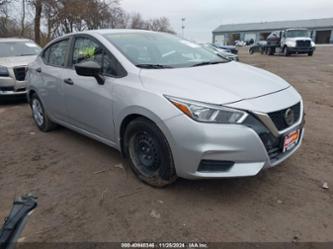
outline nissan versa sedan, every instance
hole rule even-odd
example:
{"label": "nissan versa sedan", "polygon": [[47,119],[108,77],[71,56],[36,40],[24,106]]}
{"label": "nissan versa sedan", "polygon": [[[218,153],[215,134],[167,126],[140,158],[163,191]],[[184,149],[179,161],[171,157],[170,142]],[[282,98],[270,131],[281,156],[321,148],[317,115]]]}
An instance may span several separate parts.
{"label": "nissan versa sedan", "polygon": [[30,40],[25,39],[9,38],[1,38],[0,41],[0,100],[3,96],[16,95],[21,95],[25,96],[26,92],[26,79],[25,81],[27,65],[35,60],[37,55],[41,51],[40,47]]}
{"label": "nissan versa sedan", "polygon": [[61,125],[106,144],[122,152],[129,160],[131,168],[142,181],[156,187],[166,186],[179,177],[190,179],[240,177],[256,176],[263,169],[278,165],[292,155],[301,145],[304,133],[304,119],[302,98],[294,88],[284,80],[269,72],[244,64],[224,59],[196,44],[168,34],[145,31],[123,30],[99,30],[67,35],[51,42],[30,66],[27,75],[29,83],[28,96],[32,109],[33,119],[40,130],[47,132]]}

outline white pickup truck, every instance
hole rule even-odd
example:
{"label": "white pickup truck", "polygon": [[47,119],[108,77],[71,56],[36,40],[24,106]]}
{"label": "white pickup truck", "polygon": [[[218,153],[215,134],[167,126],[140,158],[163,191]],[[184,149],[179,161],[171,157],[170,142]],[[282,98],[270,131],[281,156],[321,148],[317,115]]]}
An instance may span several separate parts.
{"label": "white pickup truck", "polygon": [[273,55],[276,53],[282,53],[286,56],[289,56],[291,54],[307,54],[310,56],[312,56],[315,50],[315,43],[311,40],[310,32],[306,29],[287,29],[285,30],[272,32],[267,39],[267,47],[266,51],[269,55]]}

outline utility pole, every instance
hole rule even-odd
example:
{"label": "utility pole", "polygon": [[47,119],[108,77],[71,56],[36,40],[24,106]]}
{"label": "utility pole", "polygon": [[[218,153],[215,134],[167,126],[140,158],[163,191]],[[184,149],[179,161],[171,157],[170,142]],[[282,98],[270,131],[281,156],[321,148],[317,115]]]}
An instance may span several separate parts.
{"label": "utility pole", "polygon": [[182,38],[186,37],[185,36],[185,24],[186,18],[183,17],[181,20],[182,22],[182,27],[181,25],[182,31]]}

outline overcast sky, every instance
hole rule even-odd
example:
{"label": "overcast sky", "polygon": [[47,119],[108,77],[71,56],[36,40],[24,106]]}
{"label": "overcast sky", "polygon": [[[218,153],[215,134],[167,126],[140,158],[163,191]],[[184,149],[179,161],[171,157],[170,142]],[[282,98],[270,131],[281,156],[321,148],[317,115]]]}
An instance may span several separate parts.
{"label": "overcast sky", "polygon": [[207,42],[212,40],[212,30],[222,24],[256,22],[279,20],[289,20],[318,18],[333,17],[333,0],[121,0],[122,6],[127,12],[138,12],[142,14],[144,18],[151,18],[165,16],[169,18],[172,26],[177,33],[181,33],[181,18],[186,17],[186,25],[185,34],[186,38],[202,42]]}

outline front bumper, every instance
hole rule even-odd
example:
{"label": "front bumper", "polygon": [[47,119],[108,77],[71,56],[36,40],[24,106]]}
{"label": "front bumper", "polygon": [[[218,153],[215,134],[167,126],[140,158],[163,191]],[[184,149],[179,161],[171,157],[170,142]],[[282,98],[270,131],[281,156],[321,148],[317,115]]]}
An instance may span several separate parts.
{"label": "front bumper", "polygon": [[[266,109],[261,115],[279,110],[283,110],[295,105],[295,101],[301,104],[299,119],[292,126],[281,131],[272,129],[269,122],[265,122],[259,118],[259,111],[251,112],[250,117],[255,117],[260,127],[259,129],[255,129],[251,122],[247,122],[241,125],[232,125],[200,123],[193,120],[184,115],[177,116],[164,122],[166,126],[167,130],[166,134],[173,154],[177,175],[187,179],[214,178],[247,177],[257,175],[262,169],[274,167],[280,164],[295,153],[301,146],[304,136],[304,109],[302,101],[300,97],[294,89],[290,88],[284,91],[252,100],[241,102],[234,104],[234,108],[246,109],[244,107],[256,106],[262,110]],[[292,132],[300,129],[300,138],[296,146],[291,150],[287,152],[283,152],[284,137]],[[273,138],[267,137],[267,131]],[[269,105],[266,103],[276,103]]]}
{"label": "front bumper", "polygon": [[26,87],[27,89],[27,81],[18,81],[14,78],[10,77],[0,77],[0,96],[22,95],[23,95],[27,93]]}
{"label": "front bumper", "polygon": [[299,54],[306,53],[314,52],[315,50],[315,48],[313,47],[290,47],[289,49],[288,47],[288,52],[291,53]]}
{"label": "front bumper", "polygon": [[[170,145],[172,149],[178,177],[179,176],[188,179],[213,178],[247,177],[256,175],[265,168],[271,168],[281,163],[295,153],[302,143],[304,135],[304,130],[301,125],[294,128],[302,130],[301,137],[296,147],[292,150],[286,153],[282,153],[273,159],[271,159],[259,135],[251,128],[241,125],[231,125],[209,124],[198,123],[185,116],[181,116],[169,120],[166,124],[173,131]],[[227,170],[206,172],[200,170],[200,165],[203,161],[224,162],[232,162],[233,164]]]}

